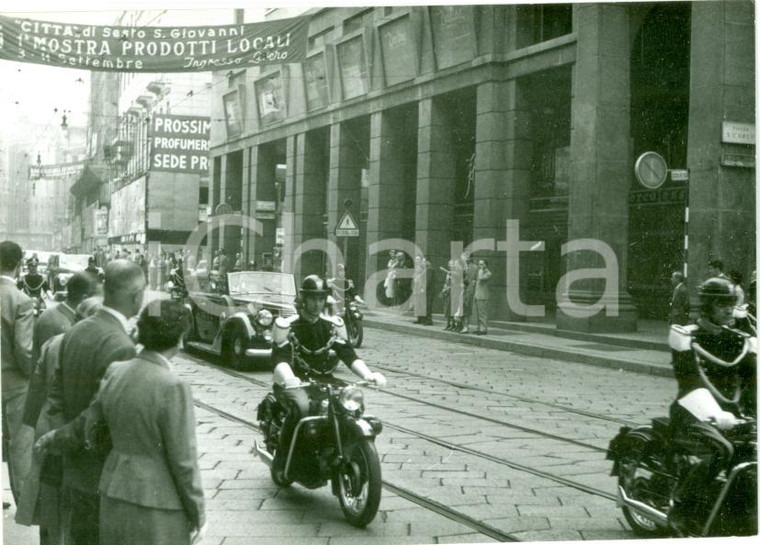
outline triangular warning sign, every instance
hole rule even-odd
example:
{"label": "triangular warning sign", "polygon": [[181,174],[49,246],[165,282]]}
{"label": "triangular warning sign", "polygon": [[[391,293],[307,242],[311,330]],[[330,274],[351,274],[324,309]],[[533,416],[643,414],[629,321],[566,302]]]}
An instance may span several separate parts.
{"label": "triangular warning sign", "polygon": [[347,211],[342,217],[338,225],[337,229],[341,230],[345,229],[350,230],[358,229],[353,219]]}

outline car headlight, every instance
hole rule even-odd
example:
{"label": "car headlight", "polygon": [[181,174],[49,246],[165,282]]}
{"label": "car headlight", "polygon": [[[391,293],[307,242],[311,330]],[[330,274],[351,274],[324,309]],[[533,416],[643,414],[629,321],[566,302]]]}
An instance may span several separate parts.
{"label": "car headlight", "polygon": [[269,310],[263,309],[258,312],[256,318],[256,322],[263,327],[269,327],[272,323],[274,319],[272,314]]}
{"label": "car headlight", "polygon": [[363,392],[358,388],[349,385],[342,390],[339,396],[339,402],[344,409],[350,412],[354,412],[362,409],[363,405]]}
{"label": "car headlight", "polygon": [[60,274],[58,278],[60,286],[65,287],[71,275],[65,274]]}

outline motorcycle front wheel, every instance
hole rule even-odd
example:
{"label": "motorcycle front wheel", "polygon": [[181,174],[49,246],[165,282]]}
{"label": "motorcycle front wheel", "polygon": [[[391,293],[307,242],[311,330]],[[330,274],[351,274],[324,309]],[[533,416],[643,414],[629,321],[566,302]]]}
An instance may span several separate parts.
{"label": "motorcycle front wheel", "polygon": [[[668,500],[667,495],[669,491],[665,490],[659,490],[653,481],[653,474],[642,466],[642,458],[645,454],[648,438],[641,436],[632,435],[628,438],[635,443],[629,443],[629,450],[620,461],[620,474],[618,483],[623,489],[628,497],[649,505],[657,509],[662,509]],[[661,526],[651,519],[626,505],[622,505],[622,511],[627,521],[636,535],[645,538],[662,537],[669,534],[669,530]]]}
{"label": "motorcycle front wheel", "polygon": [[344,515],[349,523],[360,528],[366,527],[376,516],[380,503],[382,487],[381,467],[374,443],[369,439],[362,439],[355,442],[347,443],[344,447],[344,462],[338,467],[336,476],[339,501]]}

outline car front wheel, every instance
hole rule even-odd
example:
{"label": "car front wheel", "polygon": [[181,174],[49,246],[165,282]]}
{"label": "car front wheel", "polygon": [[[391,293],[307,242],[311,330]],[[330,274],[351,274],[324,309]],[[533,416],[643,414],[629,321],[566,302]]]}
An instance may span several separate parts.
{"label": "car front wheel", "polygon": [[246,370],[248,363],[248,358],[245,353],[249,346],[249,337],[247,329],[242,323],[239,322],[234,325],[226,335],[223,342],[222,356],[225,364],[229,365],[236,370]]}

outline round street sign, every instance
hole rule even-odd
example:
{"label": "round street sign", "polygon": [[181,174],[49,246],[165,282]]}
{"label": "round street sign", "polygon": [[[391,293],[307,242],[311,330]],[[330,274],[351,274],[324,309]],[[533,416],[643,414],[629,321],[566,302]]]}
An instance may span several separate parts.
{"label": "round street sign", "polygon": [[645,187],[649,189],[658,189],[666,180],[668,171],[666,162],[662,156],[655,152],[650,151],[642,154],[637,160],[635,164],[635,175],[638,181]]}

